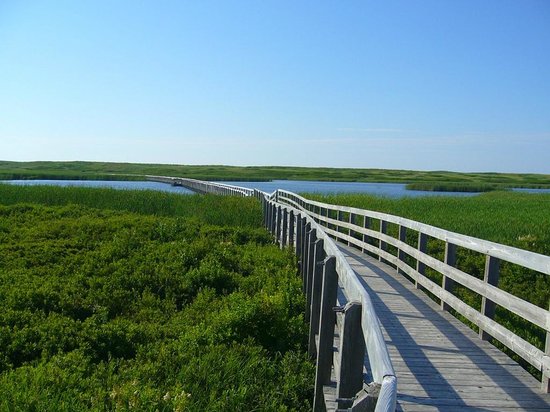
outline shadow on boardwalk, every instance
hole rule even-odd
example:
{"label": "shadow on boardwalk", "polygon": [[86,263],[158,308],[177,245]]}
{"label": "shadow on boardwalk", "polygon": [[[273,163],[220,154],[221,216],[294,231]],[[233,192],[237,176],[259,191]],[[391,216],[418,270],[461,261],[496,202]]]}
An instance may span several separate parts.
{"label": "shadow on boardwalk", "polygon": [[429,411],[433,410],[456,411],[510,411],[515,410],[550,411],[549,396],[539,392],[540,383],[507,356],[490,344],[478,338],[477,334],[449,314],[440,310],[438,305],[392,268],[352,248],[338,244],[357,274],[371,298],[382,327],[398,378],[398,411]]}

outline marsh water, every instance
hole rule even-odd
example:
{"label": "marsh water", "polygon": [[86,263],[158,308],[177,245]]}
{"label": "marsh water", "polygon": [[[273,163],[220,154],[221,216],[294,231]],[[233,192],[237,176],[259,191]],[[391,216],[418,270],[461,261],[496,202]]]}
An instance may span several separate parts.
{"label": "marsh water", "polygon": [[[268,182],[250,182],[234,181],[221,183],[256,189],[271,193],[277,189],[282,189],[298,193],[317,193],[324,194],[347,193],[359,193],[396,198],[408,196],[414,197],[443,195],[448,196],[468,196],[475,195],[475,193],[412,191],[406,189],[405,184],[393,183],[334,182],[280,180],[275,180]],[[182,187],[157,182],[145,181],[104,181],[82,180],[11,180],[6,183],[21,185],[50,185],[70,187],[96,187],[122,189],[157,190],[183,194],[191,194],[191,191]]]}
{"label": "marsh water", "polygon": [[[395,183],[335,182],[311,181],[278,180],[267,182],[224,181],[219,183],[229,184],[248,188],[261,190],[270,193],[278,189],[286,190],[297,193],[312,193],[325,194],[348,193],[358,193],[395,198],[429,196],[472,196],[479,193],[463,192],[415,191],[406,189],[405,184]],[[4,182],[19,185],[45,185],[87,187],[96,187],[135,190],[157,190],[182,194],[190,194],[194,192],[179,186],[173,186],[164,183],[147,181],[105,181],[83,180],[13,180]],[[518,192],[541,193],[550,193],[550,189],[511,189]]]}

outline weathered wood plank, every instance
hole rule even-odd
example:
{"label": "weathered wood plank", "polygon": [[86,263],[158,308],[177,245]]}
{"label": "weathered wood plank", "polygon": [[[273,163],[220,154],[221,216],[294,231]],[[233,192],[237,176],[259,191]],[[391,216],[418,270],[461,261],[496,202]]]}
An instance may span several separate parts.
{"label": "weathered wood plank", "polygon": [[531,410],[550,411],[550,397],[541,393],[538,388],[540,383],[515,362],[489,343],[478,338],[477,334],[446,312],[441,312],[437,304],[389,267],[380,262],[349,247],[341,246],[351,266],[364,281],[365,286],[373,298],[373,304],[378,315],[398,379],[398,410],[459,410],[468,411]]}

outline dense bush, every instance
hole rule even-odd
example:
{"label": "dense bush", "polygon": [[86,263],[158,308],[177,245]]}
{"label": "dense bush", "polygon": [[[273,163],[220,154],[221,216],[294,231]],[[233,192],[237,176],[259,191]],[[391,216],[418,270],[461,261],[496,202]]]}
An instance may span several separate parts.
{"label": "dense bush", "polygon": [[[94,209],[82,205],[46,206],[18,204],[0,207],[0,300],[4,304],[0,316],[0,409],[33,411],[128,410],[174,411],[221,410],[308,410],[312,399],[313,367],[304,352],[306,335],[302,314],[304,304],[293,256],[276,248],[267,233],[260,229],[231,226],[220,227],[205,223],[214,213],[193,219]],[[234,212],[221,208],[214,220]],[[240,199],[244,211],[249,206],[248,199]],[[221,201],[222,208],[239,199]]]}

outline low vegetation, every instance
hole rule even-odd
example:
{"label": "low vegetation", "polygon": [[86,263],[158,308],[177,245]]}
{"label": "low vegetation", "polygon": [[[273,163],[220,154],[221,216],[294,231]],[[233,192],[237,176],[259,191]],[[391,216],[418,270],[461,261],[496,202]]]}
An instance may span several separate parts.
{"label": "low vegetation", "polygon": [[464,192],[477,193],[501,190],[505,189],[506,187],[500,184],[496,184],[479,182],[475,183],[469,182],[417,182],[413,183],[406,184],[406,190],[428,191],[447,192]]}
{"label": "low vegetation", "polygon": [[0,315],[0,410],[51,411],[166,411],[311,410],[313,367],[305,353],[306,331],[302,316],[304,304],[300,280],[296,277],[294,256],[277,248],[265,230],[259,228],[260,205],[252,199],[173,195],[159,193],[70,188],[16,187],[0,185],[0,299],[3,305]]}
{"label": "low vegetation", "polygon": [[442,184],[495,184],[508,187],[550,188],[550,175],[534,174],[490,173],[465,173],[441,171],[421,171],[377,169],[329,168],[262,166],[243,167],[216,165],[174,165],[86,162],[14,162],[0,161],[0,179],[96,179],[119,180],[143,180],[143,175],[156,175],[186,177],[207,180],[245,181],[300,180],[414,183],[416,182]]}

